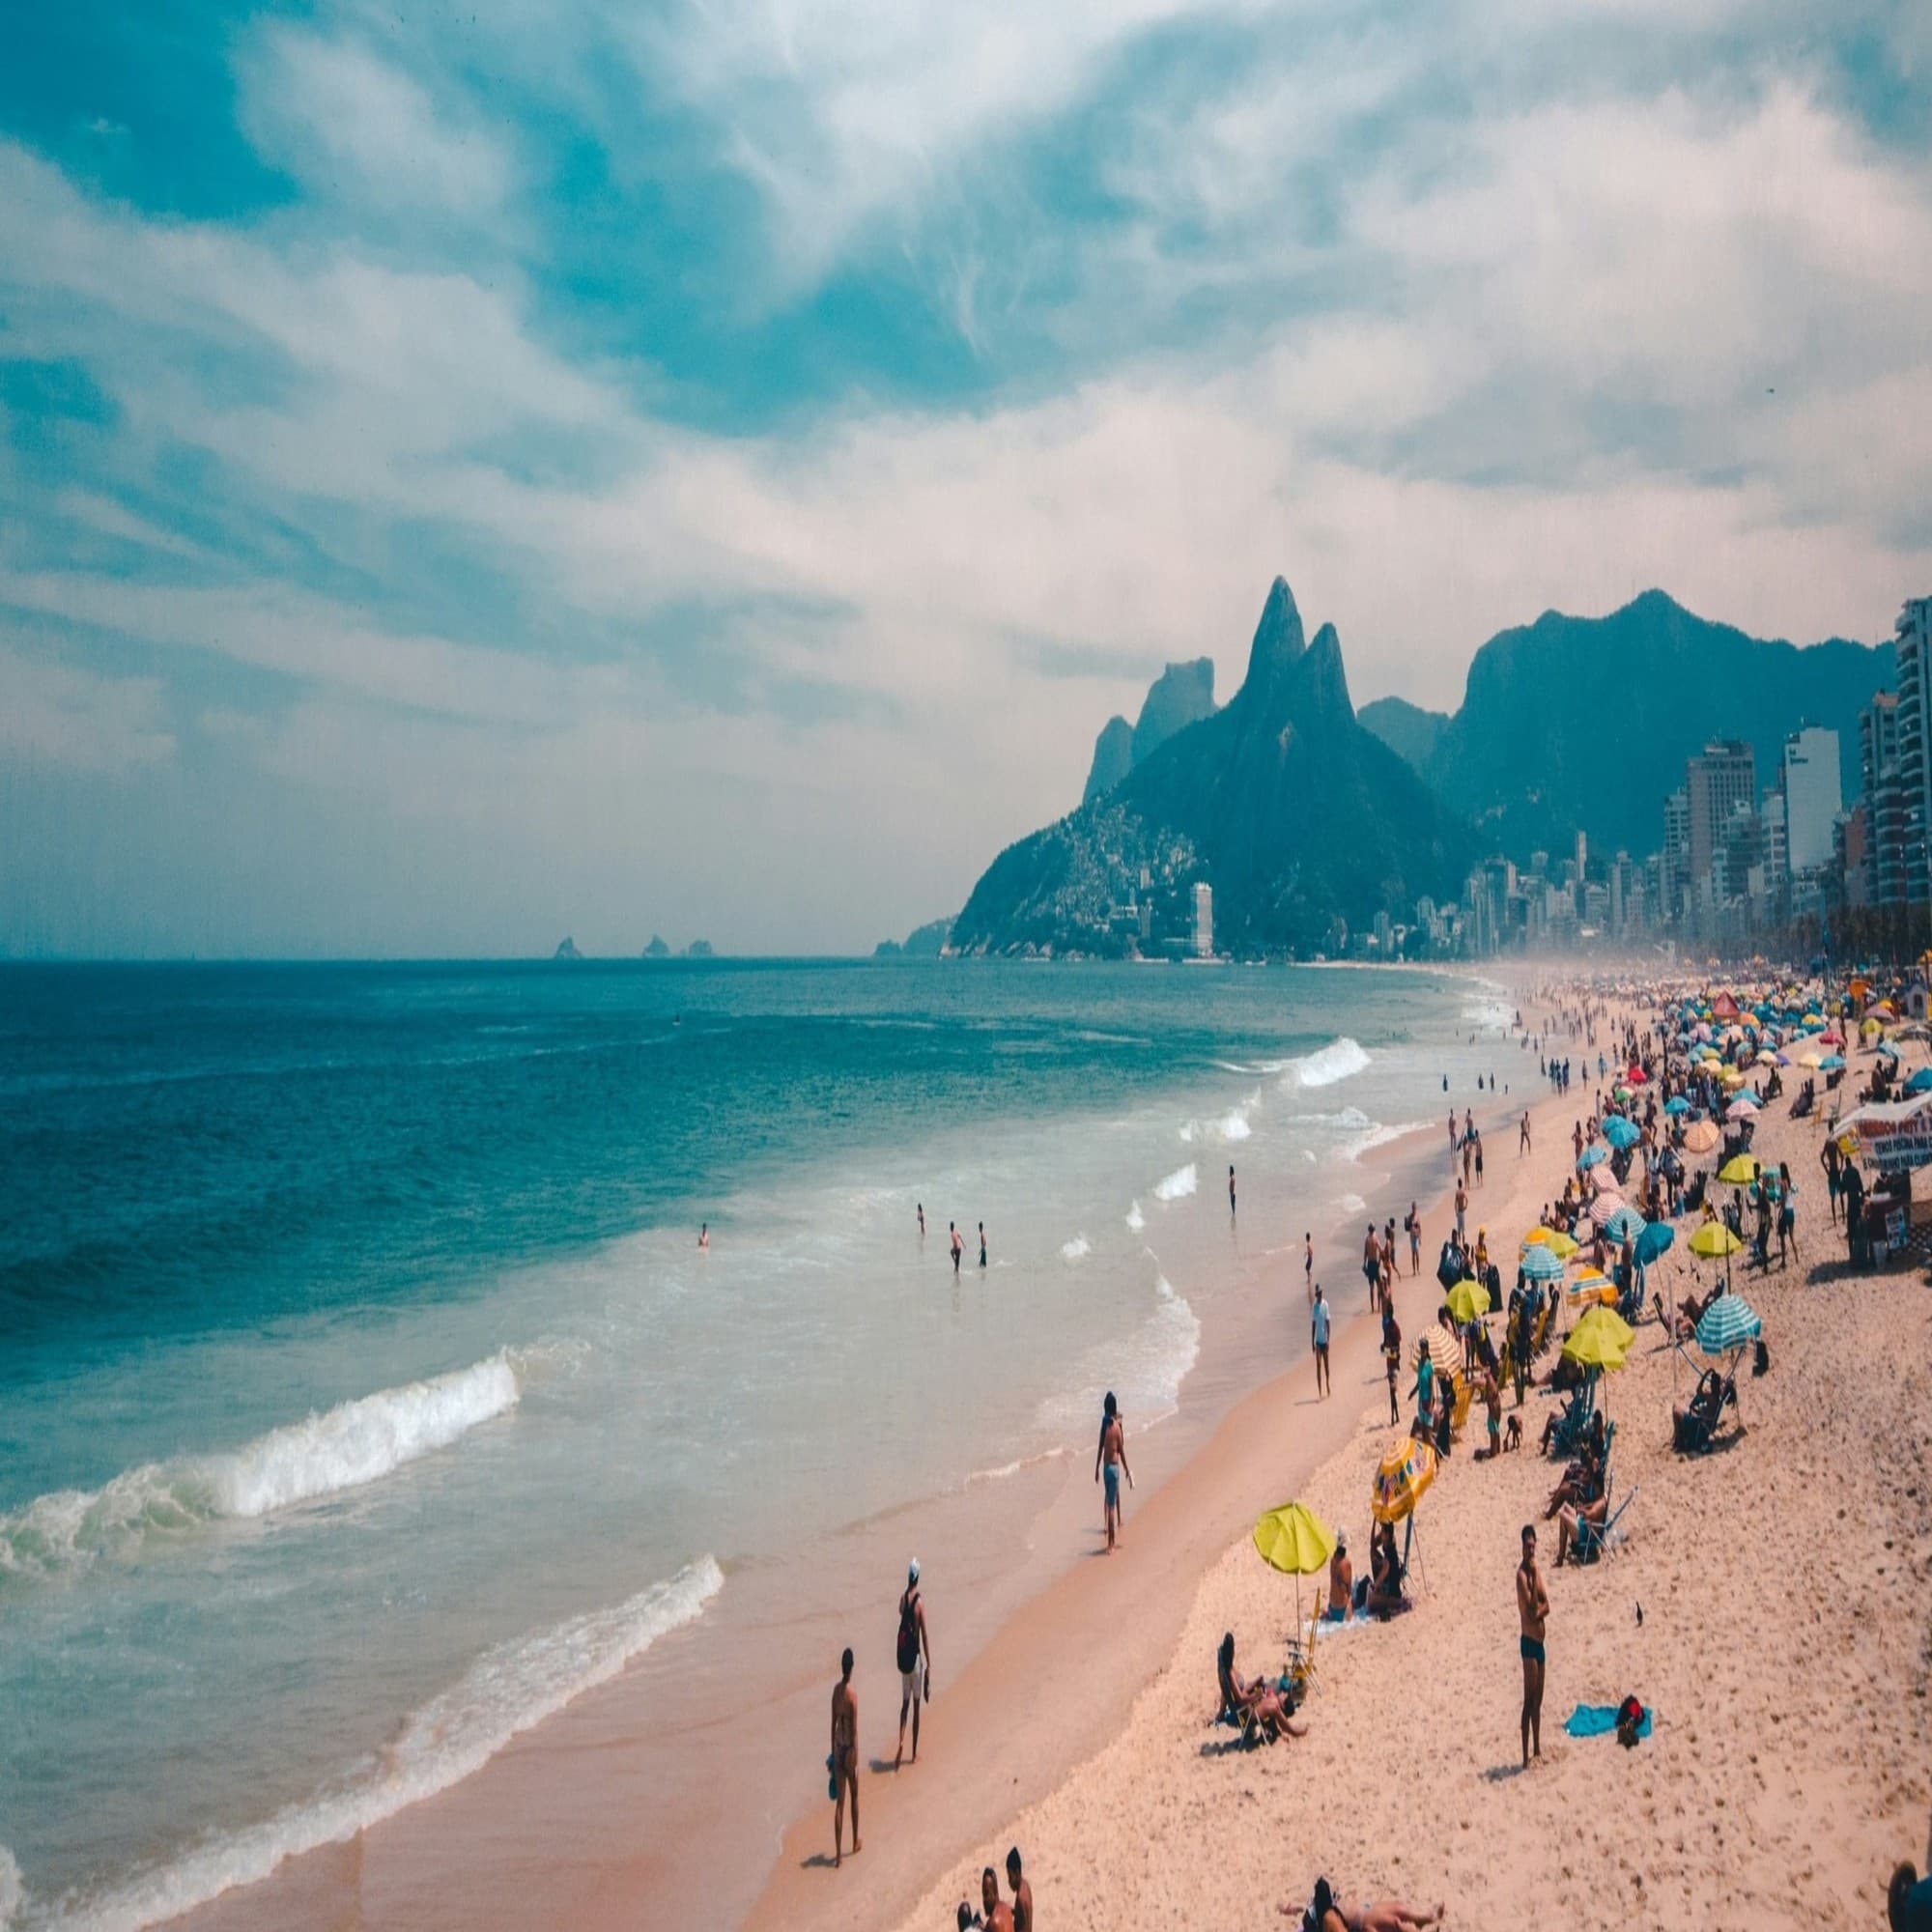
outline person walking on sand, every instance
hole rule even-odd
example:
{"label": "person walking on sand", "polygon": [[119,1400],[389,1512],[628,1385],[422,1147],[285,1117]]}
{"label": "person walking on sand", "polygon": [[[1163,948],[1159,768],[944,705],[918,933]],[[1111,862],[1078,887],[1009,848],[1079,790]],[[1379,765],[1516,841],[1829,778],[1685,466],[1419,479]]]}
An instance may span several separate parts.
{"label": "person walking on sand", "polygon": [[1463,1247],[1465,1239],[1465,1219],[1468,1203],[1468,1194],[1466,1184],[1460,1181],[1455,1192],[1454,1202],[1457,1246]]}
{"label": "person walking on sand", "polygon": [[1329,1369],[1330,1312],[1320,1284],[1316,1284],[1311,1313],[1311,1338],[1316,1363],[1318,1397],[1332,1391]]}
{"label": "person walking on sand", "polygon": [[979,1265],[981,1270],[987,1269],[988,1262],[987,1240],[983,1221],[978,1222],[979,1244]]}
{"label": "person walking on sand", "polygon": [[1305,1296],[1312,1307],[1313,1300],[1313,1281],[1312,1272],[1314,1260],[1312,1246],[1312,1233],[1305,1231],[1304,1237],[1304,1269]]}
{"label": "person walking on sand", "polygon": [[1131,1489],[1133,1480],[1125,1453],[1123,1432],[1115,1396],[1110,1390],[1104,1400],[1104,1419],[1095,1465],[1095,1481],[1102,1481],[1104,1471],[1104,1510],[1107,1552],[1115,1549],[1120,1510],[1120,1480],[1123,1471]]}
{"label": "person walking on sand", "polygon": [[929,1637],[920,1587],[921,1568],[916,1558],[909,1563],[907,1584],[899,1602],[895,1656],[903,1683],[898,1740],[893,1769],[898,1771],[903,1756],[908,1711],[912,1720],[912,1763],[917,1764],[920,1734],[920,1704],[930,1699]]}
{"label": "person walking on sand", "polygon": [[1021,1855],[1016,1846],[1009,1849],[1006,1861],[1009,1885],[1012,1894],[1011,1908],[1014,1932],[1034,1932],[1033,1898],[1030,1883],[1023,1877]]}
{"label": "person walking on sand", "polygon": [[963,1241],[955,1223],[949,1221],[950,1247],[953,1270],[955,1277],[959,1274],[963,1250]]}
{"label": "person walking on sand", "polygon": [[1515,1580],[1520,1627],[1520,1645],[1523,1681],[1521,1722],[1522,1765],[1527,1770],[1531,1758],[1533,1738],[1535,1757],[1541,1757],[1540,1719],[1546,1671],[1546,1634],[1549,1599],[1536,1561],[1537,1539],[1534,1524],[1524,1524],[1521,1531],[1521,1557]]}
{"label": "person walking on sand", "polygon": [[1379,1243],[1374,1224],[1368,1223],[1363,1252],[1362,1270],[1368,1286],[1372,1307],[1378,1306],[1381,1276],[1381,1257]]}
{"label": "person walking on sand", "polygon": [[1231,1218],[1236,1213],[1236,1170],[1234,1164],[1230,1162],[1228,1174],[1228,1190],[1230,1203]]}
{"label": "person walking on sand", "polygon": [[1529,1112],[1525,1108],[1520,1125],[1520,1155],[1532,1151],[1532,1143]]}
{"label": "person walking on sand", "polygon": [[1408,1212],[1406,1226],[1408,1231],[1411,1261],[1410,1276],[1419,1274],[1422,1240],[1422,1230],[1417,1203],[1412,1199]]}
{"label": "person walking on sand", "polygon": [[853,1827],[851,1850],[856,1857],[860,1850],[857,1730],[857,1699],[851,1683],[855,1656],[848,1646],[841,1655],[839,1682],[833,1689],[831,1700],[831,1744],[830,1766],[835,1797],[835,1869],[842,1863],[843,1812],[849,1791]]}

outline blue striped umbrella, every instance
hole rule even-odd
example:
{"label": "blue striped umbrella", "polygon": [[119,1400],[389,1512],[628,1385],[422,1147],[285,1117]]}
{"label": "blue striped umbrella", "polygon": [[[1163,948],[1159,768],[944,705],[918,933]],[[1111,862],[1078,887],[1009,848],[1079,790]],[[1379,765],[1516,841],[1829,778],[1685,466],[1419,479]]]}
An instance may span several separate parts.
{"label": "blue striped umbrella", "polygon": [[1564,1262],[1544,1245],[1539,1243],[1530,1246],[1524,1251],[1521,1262],[1522,1271],[1529,1280],[1541,1282],[1563,1279],[1565,1272]]}
{"label": "blue striped umbrella", "polygon": [[1760,1318],[1742,1297],[1733,1293],[1718,1296],[1696,1323],[1696,1340],[1701,1350],[1709,1355],[1720,1355],[1760,1336],[1762,1324]]}
{"label": "blue striped umbrella", "polygon": [[1634,1240],[1641,1235],[1648,1225],[1641,1214],[1628,1205],[1619,1207],[1603,1225],[1604,1234],[1618,1243],[1628,1237]]}

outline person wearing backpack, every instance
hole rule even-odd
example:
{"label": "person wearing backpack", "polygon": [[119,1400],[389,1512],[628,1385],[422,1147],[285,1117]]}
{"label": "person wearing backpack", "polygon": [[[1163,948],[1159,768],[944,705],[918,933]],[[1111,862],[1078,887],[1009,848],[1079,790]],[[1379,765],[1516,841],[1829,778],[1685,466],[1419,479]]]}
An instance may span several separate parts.
{"label": "person wearing backpack", "polygon": [[920,1704],[929,1700],[929,1644],[923,1602],[919,1589],[920,1566],[916,1558],[909,1564],[907,1584],[899,1602],[895,1658],[903,1680],[898,1745],[895,1759],[895,1772],[903,1758],[908,1710],[912,1719],[912,1763],[917,1763],[920,1732]]}

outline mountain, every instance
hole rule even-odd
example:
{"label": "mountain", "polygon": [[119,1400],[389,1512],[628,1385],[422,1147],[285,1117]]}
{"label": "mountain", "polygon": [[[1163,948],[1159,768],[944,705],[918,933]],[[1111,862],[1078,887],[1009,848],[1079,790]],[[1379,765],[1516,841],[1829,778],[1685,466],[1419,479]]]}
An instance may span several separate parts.
{"label": "mountain", "polygon": [[1336,631],[1324,624],[1310,642],[1287,581],[1275,579],[1253,638],[1243,685],[1227,706],[1179,727],[1105,794],[1001,853],[979,882],[952,929],[959,951],[1122,951],[1138,937],[1115,912],[1130,901],[1150,899],[1160,913],[1156,941],[1174,942],[1185,933],[1191,886],[1211,886],[1216,944],[1237,953],[1311,952],[1330,945],[1335,917],[1360,924],[1384,908],[1405,917],[1416,894],[1448,892],[1461,882],[1473,849],[1463,828],[1442,810],[1423,781],[1354,717]]}
{"label": "mountain", "polygon": [[1361,718],[1479,828],[1485,844],[1522,859],[1534,848],[1564,851],[1580,828],[1596,849],[1647,853],[1661,844],[1662,801],[1683,782],[1685,762],[1713,738],[1743,738],[1755,748],[1759,787],[1772,781],[1785,735],[1807,722],[1838,731],[1843,794],[1849,802],[1860,793],[1858,713],[1894,675],[1894,650],[1834,639],[1801,648],[1697,617],[1660,590],[1650,590],[1605,618],[1580,618],[1548,611],[1531,625],[1503,631],[1483,645],[1470,665],[1462,707],[1448,719],[1392,698],[1365,707]]}
{"label": "mountain", "polygon": [[583,956],[575,944],[573,936],[566,936],[555,949],[552,958],[561,961],[580,961]]}
{"label": "mountain", "polygon": [[939,957],[944,951],[949,939],[952,923],[950,918],[943,918],[925,923],[914,929],[902,943],[889,939],[878,943],[874,950],[873,957]]}
{"label": "mountain", "polygon": [[1378,737],[1418,773],[1428,777],[1434,769],[1442,733],[1451,721],[1447,714],[1426,710],[1396,695],[1364,703],[1357,712],[1359,722]]}
{"label": "mountain", "polygon": [[1098,736],[1082,801],[1083,807],[1115,788],[1131,771],[1180,730],[1214,712],[1212,659],[1205,657],[1180,663],[1170,663],[1151,687],[1134,726],[1122,716],[1111,718]]}
{"label": "mountain", "polygon": [[660,959],[669,956],[670,949],[662,936],[654,933],[640,956],[647,958]]}

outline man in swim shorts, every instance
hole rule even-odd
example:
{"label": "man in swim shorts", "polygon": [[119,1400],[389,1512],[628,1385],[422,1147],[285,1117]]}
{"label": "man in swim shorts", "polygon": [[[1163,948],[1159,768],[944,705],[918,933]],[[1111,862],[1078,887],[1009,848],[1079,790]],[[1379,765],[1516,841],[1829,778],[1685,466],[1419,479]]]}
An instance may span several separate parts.
{"label": "man in swim shorts", "polygon": [[1105,1398],[1103,1427],[1096,1458],[1095,1480],[1100,1482],[1104,1468],[1104,1511],[1107,1552],[1111,1553],[1115,1548],[1120,1508],[1120,1478],[1124,1470],[1130,1488],[1134,1481],[1125,1456],[1123,1433],[1115,1397],[1110,1391]]}
{"label": "man in swim shorts", "polygon": [[1536,1531],[1533,1524],[1524,1524],[1521,1531],[1521,1557],[1515,1580],[1520,1627],[1520,1647],[1523,1677],[1523,1698],[1521,1714],[1522,1763],[1528,1769],[1533,1736],[1535,1755],[1540,1759],[1540,1718],[1546,1668],[1545,1639],[1549,1604],[1548,1594],[1536,1563]]}

